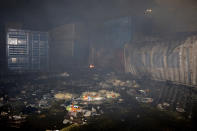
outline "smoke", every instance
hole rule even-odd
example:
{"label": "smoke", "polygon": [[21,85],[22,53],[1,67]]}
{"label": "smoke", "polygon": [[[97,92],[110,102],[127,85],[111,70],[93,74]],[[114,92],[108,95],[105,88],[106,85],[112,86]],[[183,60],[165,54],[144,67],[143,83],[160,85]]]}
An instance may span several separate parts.
{"label": "smoke", "polygon": [[[0,12],[1,20],[5,19],[8,21],[14,21],[16,20],[21,21],[24,23],[29,23],[26,25],[31,25],[38,26],[38,28],[45,27],[49,28],[68,23],[72,23],[76,21],[80,22],[82,21],[91,22],[95,22],[101,20],[106,20],[131,15],[133,19],[138,18],[137,24],[141,27],[141,32],[147,33],[151,32],[155,33],[160,32],[167,34],[171,32],[180,32],[197,31],[197,0],[44,0],[40,1],[32,0],[6,0],[0,4]],[[152,9],[151,15],[147,17],[143,12],[147,9]]]}
{"label": "smoke", "polygon": [[195,0],[155,0],[155,1],[157,5],[154,10],[153,18],[156,26],[161,29],[165,32],[190,32],[197,31],[197,1]]}

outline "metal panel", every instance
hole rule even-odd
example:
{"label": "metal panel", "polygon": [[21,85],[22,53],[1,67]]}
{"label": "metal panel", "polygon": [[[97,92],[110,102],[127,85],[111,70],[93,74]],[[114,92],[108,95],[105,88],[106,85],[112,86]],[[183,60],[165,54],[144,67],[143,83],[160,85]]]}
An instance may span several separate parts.
{"label": "metal panel", "polygon": [[[149,75],[152,79],[159,80],[169,80],[175,82],[181,83],[183,84],[196,86],[197,84],[197,50],[196,52],[197,44],[197,36],[191,36],[193,37],[189,37],[184,41],[169,41],[165,43],[159,42],[158,42],[154,44],[147,44],[146,46],[136,47],[133,45],[125,45],[124,50],[125,62],[125,71],[130,73],[139,77],[141,77],[141,74],[145,74]],[[141,56],[142,54],[143,62],[141,63],[138,62],[141,61]],[[172,45],[177,45],[173,48]],[[137,72],[142,72],[140,73],[135,73]]]}
{"label": "metal panel", "polygon": [[7,50],[8,68],[11,70],[26,70],[33,71],[40,70],[45,71],[43,70],[48,70],[48,33],[44,32],[40,32],[25,30],[8,29],[7,34]]}

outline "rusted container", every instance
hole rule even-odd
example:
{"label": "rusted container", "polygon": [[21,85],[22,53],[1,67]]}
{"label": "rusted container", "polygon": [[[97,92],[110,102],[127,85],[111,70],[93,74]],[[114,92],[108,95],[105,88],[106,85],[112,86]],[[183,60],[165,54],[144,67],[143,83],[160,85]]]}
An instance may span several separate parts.
{"label": "rusted container", "polygon": [[195,86],[197,85],[197,36],[190,36],[192,37],[188,37],[184,40],[180,41],[152,42],[146,42],[141,46],[135,46],[140,44],[137,43],[133,44],[126,44],[124,48],[124,51],[125,71],[130,73],[138,77],[147,76],[155,80],[161,80],[165,81],[167,80],[178,83]]}

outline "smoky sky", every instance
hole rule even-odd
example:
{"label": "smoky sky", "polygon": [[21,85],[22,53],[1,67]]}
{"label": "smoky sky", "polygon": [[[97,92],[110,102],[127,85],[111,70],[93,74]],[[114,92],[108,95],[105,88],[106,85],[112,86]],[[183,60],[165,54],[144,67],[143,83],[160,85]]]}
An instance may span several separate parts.
{"label": "smoky sky", "polygon": [[[56,26],[68,23],[79,22],[94,22],[103,20],[112,19],[118,17],[125,16],[129,15],[138,20],[142,29],[141,31],[147,31],[152,29],[153,32],[161,31],[180,30],[184,31],[197,29],[197,0],[1,0],[0,7],[0,23],[13,22],[20,22],[25,25],[31,28],[45,29],[49,29]],[[144,15],[144,11],[148,8],[151,8],[153,11],[150,17]]]}
{"label": "smoky sky", "polygon": [[169,27],[177,31],[196,31],[197,29],[197,7],[197,1],[195,0],[155,0],[158,6],[154,7],[153,18],[153,19],[156,24],[162,28],[170,29],[166,27]]}

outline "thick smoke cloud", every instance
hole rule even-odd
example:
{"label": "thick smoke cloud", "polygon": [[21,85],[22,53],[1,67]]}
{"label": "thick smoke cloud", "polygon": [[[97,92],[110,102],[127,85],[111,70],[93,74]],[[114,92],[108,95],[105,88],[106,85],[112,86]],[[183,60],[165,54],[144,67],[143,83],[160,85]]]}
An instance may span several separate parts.
{"label": "thick smoke cloud", "polygon": [[[3,20],[4,21],[16,21],[20,22],[25,23],[29,26],[33,26],[39,28],[49,28],[66,23],[70,23],[76,21],[85,21],[89,22],[102,20],[114,18],[129,15],[134,16],[133,20],[138,19],[137,23],[140,23],[142,33],[143,32],[171,32],[180,31],[178,32],[197,31],[197,0],[19,0],[5,0],[1,1],[0,8],[1,24]],[[144,12],[147,8],[151,8],[153,10],[151,16],[152,17],[145,17]]]}
{"label": "thick smoke cloud", "polygon": [[[157,4],[156,8],[155,6],[155,11],[153,16],[156,23],[162,27],[164,29],[170,29],[174,31],[181,32],[189,32],[196,31],[197,29],[197,1],[195,0],[155,0],[155,1]],[[168,27],[170,28],[167,28]]]}

